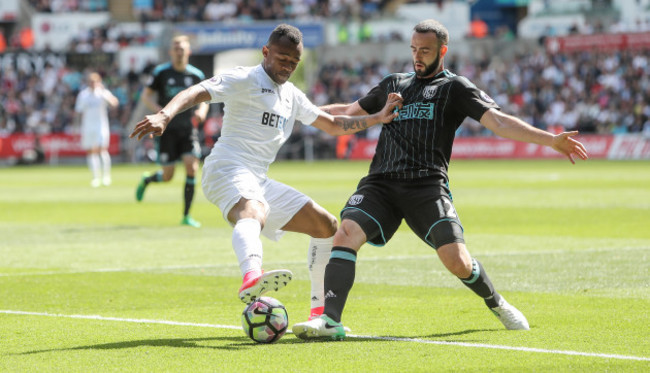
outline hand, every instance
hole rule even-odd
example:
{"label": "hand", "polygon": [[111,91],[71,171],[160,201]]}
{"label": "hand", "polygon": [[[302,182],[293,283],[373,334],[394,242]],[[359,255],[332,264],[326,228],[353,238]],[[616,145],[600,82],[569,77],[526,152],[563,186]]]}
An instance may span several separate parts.
{"label": "hand", "polygon": [[194,110],[192,118],[193,123],[195,120],[197,124],[201,123],[205,121],[205,115],[202,110],[198,109],[196,110]]}
{"label": "hand", "polygon": [[155,114],[145,116],[144,119],[137,123],[133,131],[129,137],[133,138],[137,136],[139,141],[148,134],[157,136],[161,136],[166,128],[171,118],[162,110]]}
{"label": "hand", "polygon": [[584,160],[588,159],[587,151],[583,144],[576,140],[571,137],[578,135],[578,131],[573,131],[569,132],[564,132],[553,136],[553,141],[551,147],[558,152],[568,157],[572,164],[575,164],[574,156],[578,156],[580,158]]}
{"label": "hand", "polygon": [[384,107],[380,113],[380,121],[383,123],[388,123],[395,119],[395,118],[399,116],[399,109],[401,109],[403,105],[403,99],[400,93],[389,93],[386,103]]}

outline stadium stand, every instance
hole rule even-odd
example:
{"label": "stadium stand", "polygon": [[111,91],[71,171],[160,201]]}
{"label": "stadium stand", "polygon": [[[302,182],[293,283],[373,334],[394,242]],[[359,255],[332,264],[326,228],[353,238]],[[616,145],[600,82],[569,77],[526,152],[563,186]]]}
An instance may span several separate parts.
{"label": "stadium stand", "polygon": [[[421,2],[394,1],[248,0],[235,1],[211,0],[178,1],[174,0],[132,0],[132,20],[120,22],[115,17],[72,38],[63,51],[35,48],[27,29],[29,18],[0,24],[0,137],[19,134],[75,133],[71,125],[74,98],[80,89],[86,69],[99,58],[107,58],[99,67],[107,87],[119,98],[120,106],[110,114],[111,130],[123,139],[130,126],[144,79],[156,60],[139,67],[123,68],[114,56],[126,48],[137,46],[159,47],[169,35],[168,26],[162,26],[159,33],[147,25],[173,25],[176,21],[194,24],[219,24],[223,22],[252,22],[285,19],[326,20],[334,14],[356,20],[371,20],[375,32],[354,42],[384,43],[389,39],[400,40],[399,33],[387,39],[378,24],[392,25],[400,7],[411,5],[423,6]],[[536,126],[554,131],[578,129],[582,134],[639,134],[650,137],[650,47],[630,48],[593,48],[582,50],[550,51],[546,42],[559,35],[595,35],[603,31],[608,35],[649,32],[650,1],[638,1],[641,11],[635,22],[627,22],[622,19],[600,18],[594,9],[574,12],[585,17],[563,32],[558,28],[550,34],[547,30],[535,35],[539,42],[532,51],[515,52],[508,56],[488,52],[481,54],[450,54],[446,62],[449,69],[474,81],[497,101],[505,110],[523,118]],[[368,60],[340,58],[334,61],[324,57],[309,69],[312,75],[305,90],[316,104],[354,101],[389,72],[410,71],[412,67],[408,54],[400,54],[389,60],[377,56]],[[30,0],[27,8],[21,3],[21,14],[30,17],[43,12],[60,13],[91,12],[104,15],[114,3],[107,0]],[[307,138],[317,157],[333,157],[335,152],[335,139],[298,127],[282,157],[301,158]],[[205,126],[207,147],[218,137],[220,107],[214,107]],[[492,42],[517,40],[509,27],[492,28],[485,38]],[[491,136],[483,127],[469,120],[459,129],[459,136]],[[532,6],[529,15],[538,20],[558,10],[547,4],[537,8]],[[335,31],[341,25],[326,21],[327,42],[341,43]],[[457,1],[438,1],[427,4],[442,12],[459,5]],[[358,136],[372,138],[377,133],[368,131]],[[145,157],[124,157],[137,162]]]}

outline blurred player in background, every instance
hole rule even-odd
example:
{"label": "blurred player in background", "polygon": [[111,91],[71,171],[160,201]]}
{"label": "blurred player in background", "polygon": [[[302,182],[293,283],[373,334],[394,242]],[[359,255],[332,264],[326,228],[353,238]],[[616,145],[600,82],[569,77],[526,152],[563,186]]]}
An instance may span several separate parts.
{"label": "blurred player in background", "polygon": [[291,134],[296,119],[307,125],[311,125],[332,135],[340,135],[356,133],[372,125],[391,121],[397,115],[393,110],[400,107],[401,97],[396,94],[387,95],[386,106],[375,114],[361,117],[333,116],[319,109],[307,99],[306,95],[288,81],[298,65],[303,51],[302,34],[297,28],[285,24],[275,27],[262,51],[263,59],[261,65],[234,68],[183,91],[156,114],[147,116],[137,124],[131,136],[141,138],[148,134],[160,135],[173,128],[175,115],[205,101],[226,103],[221,136],[204,162],[202,180],[203,191],[207,198],[220,209],[224,218],[233,226],[232,245],[238,260],[243,280],[239,292],[240,299],[247,304],[270,290],[278,290],[290,281],[292,274],[287,270],[262,271],[263,250],[260,233],[277,241],[284,231],[303,233],[311,236],[308,261],[312,285],[310,318],[322,314],[324,298],[323,291],[323,275],[331,251],[333,238],[337,225],[336,218],[304,194],[291,187],[267,177],[269,165],[274,161],[279,150]]}
{"label": "blurred player in background", "polygon": [[[195,110],[183,112],[174,118],[172,127],[161,136],[155,138],[156,146],[158,153],[158,163],[163,167],[153,174],[147,173],[143,174],[136,190],[136,201],[142,201],[147,186],[153,182],[168,182],[173,178],[177,160],[182,160],[185,167],[186,178],[184,190],[184,208],[181,224],[198,228],[202,225],[191,217],[190,210],[194,198],[195,188],[195,179],[198,168],[201,151],[198,139],[198,123],[203,122],[209,109],[208,104],[202,103]],[[142,94],[141,99],[147,108],[157,113],[175,96],[183,90],[205,79],[204,74],[197,68],[189,64],[189,57],[191,53],[190,43],[187,36],[181,35],[173,38],[169,52],[172,61],[156,66],[149,81]]]}
{"label": "blurred player in background", "polygon": [[87,153],[87,162],[92,174],[91,186],[98,187],[102,184],[106,186],[111,185],[111,161],[108,149],[110,138],[108,111],[109,107],[114,108],[118,106],[118,99],[107,89],[103,86],[101,76],[95,72],[91,72],[87,78],[87,86],[79,92],[75,104],[75,120],[77,124],[81,123],[81,146]]}
{"label": "blurred player in background", "polygon": [[346,335],[341,318],[350,290],[354,284],[357,254],[364,243],[382,246],[387,243],[404,220],[416,235],[435,250],[444,266],[465,285],[484,300],[485,304],[509,330],[529,330],[529,325],[525,316],[496,291],[481,263],[471,256],[465,244],[461,223],[454,207],[449,186],[448,169],[456,130],[467,116],[471,117],[499,136],[525,142],[547,146],[566,156],[574,164],[574,157],[587,159],[586,148],[572,137],[578,132],[567,132],[556,135],[540,130],[513,116],[501,112],[499,106],[485,93],[464,77],[456,75],[444,68],[444,58],[447,52],[449,36],[446,27],[434,20],[425,20],[415,26],[410,45],[412,53],[414,73],[389,74],[365,96],[353,103],[329,105],[323,109],[334,114],[363,115],[381,110],[390,94],[398,91],[404,98],[402,111],[395,121],[383,126],[367,178],[363,178],[341,213],[341,224],[336,233],[330,260],[326,268],[324,281],[326,297],[323,316],[293,326],[293,333],[301,339],[344,339]]}

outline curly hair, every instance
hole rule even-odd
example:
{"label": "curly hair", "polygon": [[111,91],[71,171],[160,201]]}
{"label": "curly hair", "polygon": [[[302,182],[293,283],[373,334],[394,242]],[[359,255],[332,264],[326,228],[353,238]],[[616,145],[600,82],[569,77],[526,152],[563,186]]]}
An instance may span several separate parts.
{"label": "curly hair", "polygon": [[293,26],[286,24],[280,24],[272,31],[269,37],[267,44],[268,45],[277,43],[280,39],[284,37],[296,45],[302,43],[303,36],[300,30]]}

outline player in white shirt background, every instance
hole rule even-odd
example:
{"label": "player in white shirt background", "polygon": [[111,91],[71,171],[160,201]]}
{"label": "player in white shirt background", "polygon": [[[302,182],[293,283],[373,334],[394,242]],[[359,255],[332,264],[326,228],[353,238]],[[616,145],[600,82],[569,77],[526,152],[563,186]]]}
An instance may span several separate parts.
{"label": "player in white shirt background", "polygon": [[269,290],[277,290],[290,282],[292,274],[289,270],[262,271],[263,250],[260,233],[277,241],[284,231],[303,233],[311,236],[308,260],[312,284],[311,295],[311,317],[319,316],[324,306],[323,286],[324,271],[330,256],[334,234],[338,223],[334,216],[305,195],[289,186],[268,178],[267,171],[281,147],[291,134],[295,119],[306,125],[311,125],[332,135],[353,134],[376,124],[389,122],[397,116],[394,108],[401,108],[401,95],[391,94],[383,110],[373,115],[353,117],[343,115],[333,116],[321,110],[309,101],[305,94],[288,81],[300,61],[303,48],[301,32],[293,26],[282,24],[275,28],[262,50],[263,60],[259,66],[234,68],[182,91],[160,111],[139,122],[130,136],[140,139],[149,134],[160,136],[175,115],[202,102],[223,102],[225,106],[221,136],[204,162],[202,184],[205,196],[222,211],[223,217],[233,226],[232,245],[238,259],[243,281],[238,295],[243,302],[249,303]]}
{"label": "player in white shirt background", "polygon": [[111,161],[108,149],[110,138],[108,111],[109,107],[114,108],[118,106],[118,99],[107,89],[103,86],[101,76],[95,72],[91,72],[87,78],[87,87],[81,90],[77,96],[75,104],[76,122],[80,122],[81,146],[87,153],[87,162],[92,174],[91,186],[98,187],[102,184],[107,186],[111,184]]}

